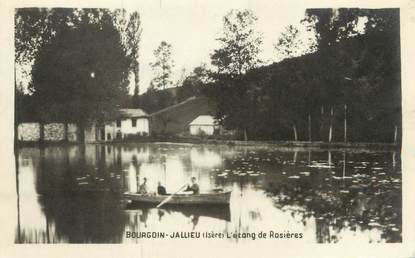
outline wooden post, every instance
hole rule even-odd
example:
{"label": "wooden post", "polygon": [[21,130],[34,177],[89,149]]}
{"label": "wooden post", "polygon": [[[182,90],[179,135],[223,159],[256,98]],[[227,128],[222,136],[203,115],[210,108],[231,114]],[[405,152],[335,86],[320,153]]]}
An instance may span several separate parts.
{"label": "wooden post", "polygon": [[309,148],[308,153],[308,165],[311,165],[311,151]]}
{"label": "wooden post", "polygon": [[347,106],[345,103],[344,108],[344,141],[346,144],[347,140]]}
{"label": "wooden post", "polygon": [[312,141],[311,128],[311,115],[309,112],[308,117],[308,136],[310,137],[308,137],[310,142]]}
{"label": "wooden post", "polygon": [[346,152],[343,152],[343,180],[345,178],[346,172]]}

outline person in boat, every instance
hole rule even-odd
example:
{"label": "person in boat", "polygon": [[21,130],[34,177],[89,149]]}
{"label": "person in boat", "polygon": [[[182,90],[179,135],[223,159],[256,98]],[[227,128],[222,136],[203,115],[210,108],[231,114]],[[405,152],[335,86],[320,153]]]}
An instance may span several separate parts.
{"label": "person in boat", "polygon": [[160,181],[158,182],[157,193],[159,195],[167,195],[166,188],[163,186],[162,185]]}
{"label": "person in boat", "polygon": [[199,194],[199,186],[196,182],[196,178],[195,177],[191,177],[191,184],[187,186],[187,188],[183,191],[188,192],[192,192],[192,194]]}
{"label": "person in boat", "polygon": [[139,187],[138,193],[143,194],[148,194],[149,192],[148,193],[147,179],[145,176],[143,179],[143,182]]}

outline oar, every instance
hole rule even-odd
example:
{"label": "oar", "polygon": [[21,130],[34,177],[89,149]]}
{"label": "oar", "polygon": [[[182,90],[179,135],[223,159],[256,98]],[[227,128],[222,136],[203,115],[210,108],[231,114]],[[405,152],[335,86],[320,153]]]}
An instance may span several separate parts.
{"label": "oar", "polygon": [[178,190],[169,196],[165,199],[159,204],[155,207],[158,208],[162,206],[162,205],[171,200],[173,196],[179,192],[185,187],[188,185],[186,184],[184,185]]}

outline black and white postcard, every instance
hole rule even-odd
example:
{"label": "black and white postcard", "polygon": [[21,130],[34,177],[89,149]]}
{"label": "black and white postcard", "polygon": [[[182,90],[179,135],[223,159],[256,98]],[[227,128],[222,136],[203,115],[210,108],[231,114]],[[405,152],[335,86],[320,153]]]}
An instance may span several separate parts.
{"label": "black and white postcard", "polygon": [[40,1],[8,3],[2,0],[2,106],[2,187],[0,201],[5,207],[1,214],[6,257],[173,257],[264,257],[414,257],[414,148],[414,116],[413,63],[414,1],[356,1],[352,3],[305,1],[180,1],[158,0],[154,1]]}

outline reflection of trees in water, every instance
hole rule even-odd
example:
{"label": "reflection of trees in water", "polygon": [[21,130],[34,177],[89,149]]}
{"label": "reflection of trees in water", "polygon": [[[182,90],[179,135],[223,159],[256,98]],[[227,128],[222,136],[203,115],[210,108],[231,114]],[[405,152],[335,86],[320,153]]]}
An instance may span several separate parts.
{"label": "reflection of trees in water", "polygon": [[89,242],[96,243],[121,242],[124,229],[125,216],[121,211],[119,206],[119,201],[111,192],[97,192],[93,193],[86,193],[68,196],[63,195],[57,197],[56,195],[44,197],[43,205],[45,214],[54,224],[56,233],[58,237],[62,237],[71,243],[80,243]]}
{"label": "reflection of trees in water", "polygon": [[380,228],[383,233],[382,237],[387,242],[397,242],[401,241],[401,237],[400,230],[396,230],[401,227],[401,191],[397,189],[391,184],[381,184],[377,182],[370,182],[366,184],[355,185],[348,180],[344,180],[327,182],[313,182],[312,178],[277,184],[270,184],[267,191],[274,197],[276,206],[280,208],[291,206],[296,206],[305,207],[304,211],[294,210],[293,213],[301,213],[303,223],[306,223],[307,219],[312,216],[316,218],[317,233],[317,242],[338,242],[337,235],[330,235],[330,229],[334,229],[331,232],[339,232],[346,227],[353,231],[360,230],[369,230],[373,227]]}
{"label": "reflection of trees in water", "polygon": [[[339,242],[338,236],[342,230],[361,231],[369,230],[376,228],[383,232],[381,238],[388,242],[401,242],[401,189],[399,168],[400,164],[395,155],[387,153],[363,153],[359,152],[348,154],[344,152],[312,152],[307,150],[288,152],[253,150],[255,151],[236,153],[233,158],[224,161],[224,167],[231,171],[226,176],[215,179],[221,184],[238,181],[242,190],[247,183],[252,181],[257,187],[264,188],[273,196],[277,207],[301,207],[305,209],[293,211],[293,215],[302,217],[303,225],[307,222],[308,218],[315,217],[316,221],[318,242]],[[233,171],[244,171],[257,170],[264,172],[264,177],[241,177]]]}
{"label": "reflection of trees in water", "polygon": [[41,149],[38,171],[35,188],[40,195],[39,202],[42,207],[46,220],[45,230],[26,231],[21,228],[20,237],[22,242],[40,242],[44,243],[65,241],[63,242],[78,243],[91,242],[95,243],[106,242],[121,242],[124,229],[125,216],[119,206],[123,186],[119,182],[121,177],[115,163],[107,166],[104,146],[96,146],[96,162],[87,163],[84,156],[85,150],[80,150],[80,156],[71,157],[69,153],[70,147],[52,148]]}

